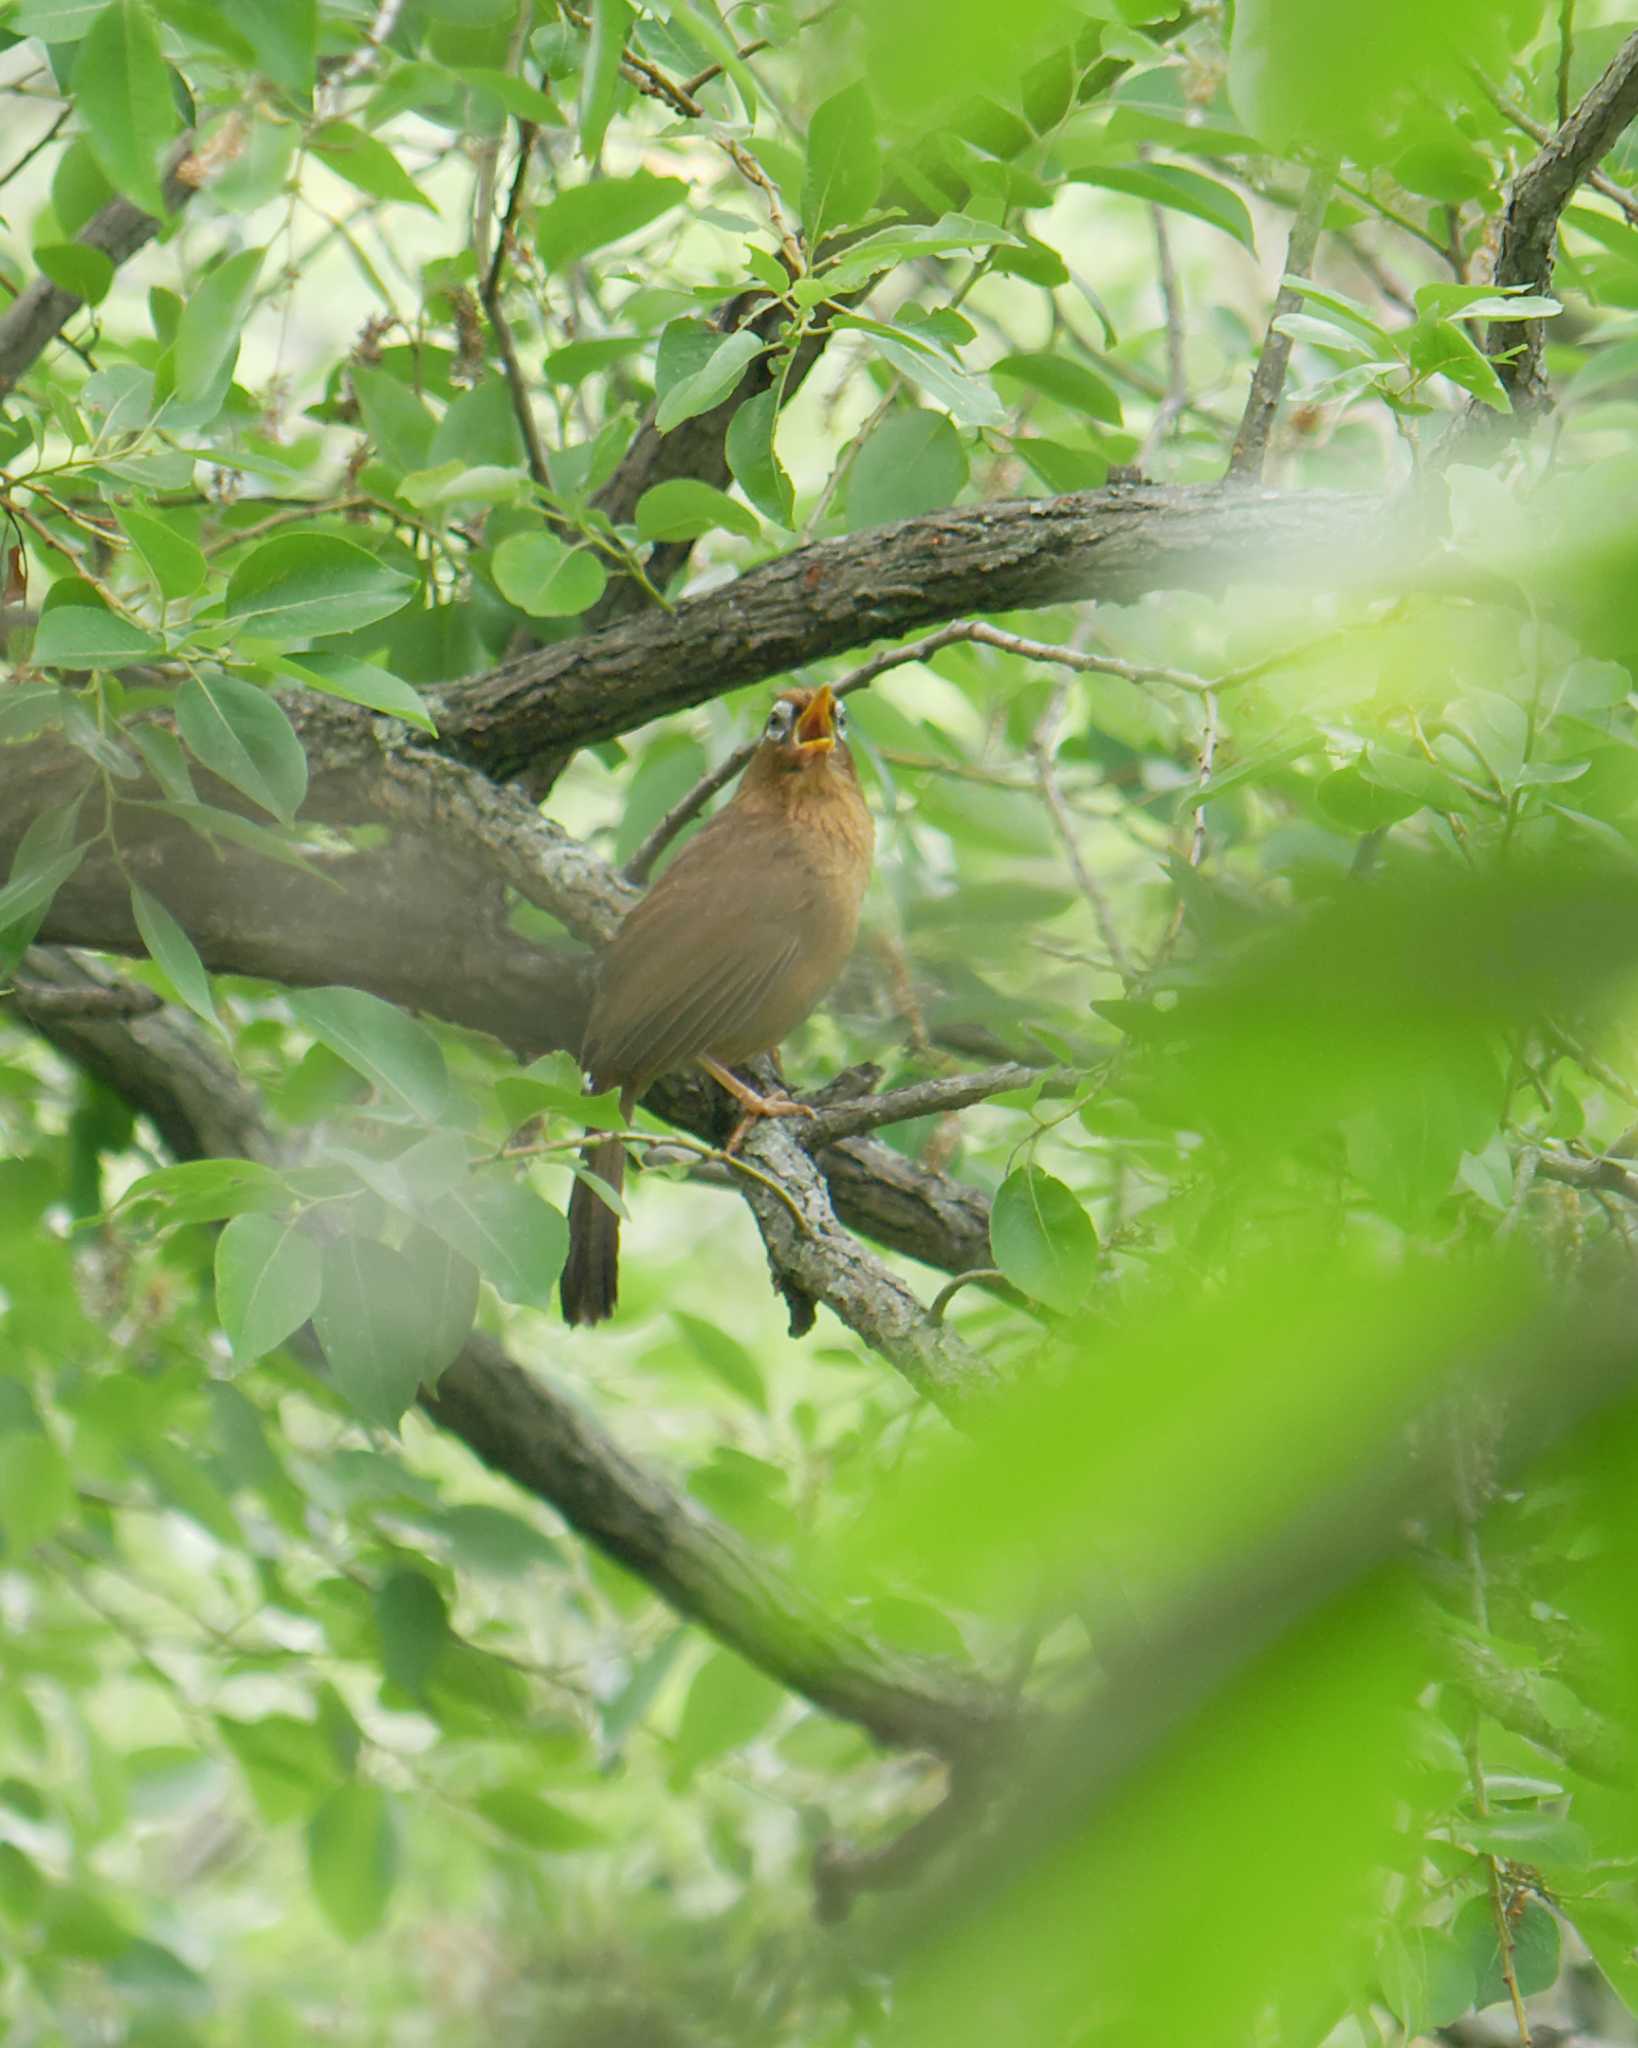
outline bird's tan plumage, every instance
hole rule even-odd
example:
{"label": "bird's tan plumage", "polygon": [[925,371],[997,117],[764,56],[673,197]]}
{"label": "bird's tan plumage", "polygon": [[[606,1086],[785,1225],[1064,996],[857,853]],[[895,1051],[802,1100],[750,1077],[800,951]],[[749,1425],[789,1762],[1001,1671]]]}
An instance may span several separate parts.
{"label": "bird's tan plumage", "polygon": [[[839,974],[851,950],[873,851],[873,827],[847,749],[833,729],[830,692],[788,691],[779,700],[767,731],[729,804],[690,841],[624,921],[602,960],[581,1059],[597,1088],[620,1087],[627,1106],[658,1076],[701,1058],[729,1068],[775,1048],[805,1018]],[[568,1321],[595,1322],[613,1311],[617,1282],[617,1217],[585,1181],[577,1180],[570,1207],[571,1250],[561,1286]],[[623,1172],[623,1147],[603,1139],[588,1149],[586,1164],[618,1191]]]}

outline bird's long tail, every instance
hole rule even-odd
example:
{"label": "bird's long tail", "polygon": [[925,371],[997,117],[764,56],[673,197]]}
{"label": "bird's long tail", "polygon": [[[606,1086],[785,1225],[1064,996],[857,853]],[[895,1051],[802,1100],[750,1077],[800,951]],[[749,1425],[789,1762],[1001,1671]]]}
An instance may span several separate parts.
{"label": "bird's long tail", "polygon": [[[595,1324],[612,1316],[618,1297],[619,1216],[588,1181],[576,1177],[568,1212],[570,1247],[560,1282],[560,1299],[565,1321],[571,1325]],[[603,1180],[618,1198],[624,1178],[625,1148],[619,1137],[598,1136],[589,1140],[582,1153],[582,1164]]]}

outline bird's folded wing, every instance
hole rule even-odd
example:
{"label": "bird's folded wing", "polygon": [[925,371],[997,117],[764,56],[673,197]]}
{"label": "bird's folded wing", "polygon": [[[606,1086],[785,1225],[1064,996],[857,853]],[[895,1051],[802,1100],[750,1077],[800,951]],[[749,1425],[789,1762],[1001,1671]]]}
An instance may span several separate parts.
{"label": "bird's folded wing", "polygon": [[781,1017],[788,1007],[778,992],[801,958],[803,919],[817,893],[812,875],[783,836],[740,829],[730,852],[722,836],[709,828],[695,839],[626,920],[607,955],[583,1055],[592,1075],[645,1081],[721,1048],[738,1058],[773,1045],[779,1029],[762,1039],[757,1028],[760,1017]]}

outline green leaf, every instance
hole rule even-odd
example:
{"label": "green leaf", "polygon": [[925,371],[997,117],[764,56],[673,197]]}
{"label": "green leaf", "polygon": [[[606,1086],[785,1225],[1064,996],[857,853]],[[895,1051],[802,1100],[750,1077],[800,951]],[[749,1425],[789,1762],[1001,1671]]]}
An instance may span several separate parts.
{"label": "green leaf", "polygon": [[595,162],[601,150],[620,83],[620,70],[626,39],[635,16],[630,0],[592,0],[592,24],[581,79],[579,122],[582,153],[588,161]]}
{"label": "green leaf", "polygon": [[601,338],[571,343],[548,354],[544,365],[547,378],[556,383],[572,386],[626,358],[644,347],[644,338],[636,334]]}
{"label": "green leaf", "polygon": [[1467,1947],[1446,1932],[1416,1928],[1403,1938],[1395,1937],[1384,1949],[1381,1960],[1383,1997],[1391,2010],[1399,2017],[1409,2034],[1419,2035],[1447,2025],[1473,2009],[1477,1993],[1477,1977]]}
{"label": "green leaf", "polygon": [[1188,214],[1230,235],[1255,256],[1255,237],[1249,212],[1236,193],[1200,173],[1172,165],[1148,164],[1118,167],[1087,167],[1070,172],[1071,181],[1129,194],[1151,204]]}
{"label": "green leaf", "polygon": [[0,888],[0,934],[27,919],[35,919],[48,906],[58,890],[76,871],[89,848],[82,845],[60,852],[21,847],[5,886]]}
{"label": "green leaf", "polygon": [[376,1590],[374,1604],[384,1678],[418,1698],[424,1685],[451,1637],[444,1598],[425,1572],[402,1568],[389,1574]]}
{"label": "green leaf", "polygon": [[403,1011],[363,991],[347,987],[330,987],[299,991],[289,999],[292,1011],[301,1026],[367,1079],[379,1091],[395,1099],[415,1117],[436,1126],[449,1106],[450,1084],[442,1050],[433,1033]]}
{"label": "green leaf", "polygon": [[971,426],[1001,426],[1006,419],[1005,408],[989,384],[969,375],[954,358],[908,328],[850,314],[835,316],[833,327],[855,329],[872,335],[881,354],[963,424]]}
{"label": "green leaf", "polygon": [[729,333],[717,341],[702,366],[679,379],[662,393],[656,415],[656,428],[664,435],[686,420],[713,409],[735,391],[753,360],[762,353],[765,345],[754,330],[746,328]]}
{"label": "green leaf", "polygon": [[672,1752],[670,1780],[673,1790],[684,1790],[700,1766],[747,1744],[767,1726],[787,1697],[778,1683],[725,1649],[713,1652],[697,1672],[686,1696]]}
{"label": "green leaf", "polygon": [[544,1800],[526,1787],[511,1784],[481,1792],[473,1801],[473,1807],[503,1833],[533,1849],[552,1855],[605,1846],[608,1838],[602,1829],[558,1804]]}
{"label": "green leaf", "polygon": [[305,105],[311,101],[316,68],[317,46],[317,0],[220,0],[226,18],[248,42],[265,74]]}
{"label": "green leaf", "polygon": [[[1557,1919],[1541,1902],[1531,1898],[1517,1918],[1511,1921],[1512,1961],[1519,1992],[1526,1998],[1551,1988],[1557,1979],[1560,1960],[1560,1937]],[[1491,1902],[1488,1897],[1470,1899],[1457,1914],[1451,1930],[1472,1965],[1477,1983],[1475,2003],[1478,2010],[1511,1997],[1501,1967],[1500,1947]]]}
{"label": "green leaf", "polygon": [[325,1246],[320,1297],[311,1316],[337,1387],[364,1419],[393,1430],[424,1384],[437,1376],[428,1350],[423,1295],[417,1270],[408,1258],[373,1239],[352,1235]]}
{"label": "green leaf", "polygon": [[285,823],[291,822],[305,795],[307,784],[307,757],[282,708],[269,693],[239,679],[218,672],[188,676],[178,690],[176,701],[177,727],[190,750],[203,765]]}
{"label": "green leaf", "polygon": [[173,1226],[212,1221],[251,1212],[276,1210],[288,1206],[291,1193],[280,1176],[270,1167],[250,1160],[208,1159],[180,1163],[142,1176],[125,1191],[116,1207],[122,1210],[151,1204],[163,1209],[162,1223]]}
{"label": "green leaf", "polygon": [[387,670],[340,653],[307,652],[298,659],[286,656],[277,663],[279,670],[320,691],[403,720],[434,736],[437,729],[430,711],[417,691]]}
{"label": "green leaf", "polygon": [[640,536],[653,542],[692,539],[714,528],[721,528],[754,540],[762,530],[756,516],[720,490],[696,479],[676,478],[651,487],[638,499],[634,516]]}
{"label": "green leaf", "polygon": [[479,1301],[480,1275],[476,1265],[428,1227],[419,1224],[406,1234],[400,1249],[415,1268],[423,1322],[423,1350],[428,1381],[435,1380],[460,1353],[472,1329]]}
{"label": "green leaf", "polygon": [[167,601],[190,596],[202,588],[208,575],[208,563],[199,548],[175,527],[145,511],[129,505],[116,507],[116,517],[150,574],[162,597]]}
{"label": "green leaf", "polygon": [[145,0],[112,0],[92,24],[75,63],[74,94],[88,144],[111,184],[150,214],[163,219],[165,211],[161,182],[161,157],[181,126],[155,22]]}
{"label": "green leaf", "polygon": [[989,1235],[996,1264],[1023,1293],[1063,1313],[1073,1313],[1085,1300],[1095,1277],[1098,1244],[1092,1221],[1071,1191],[1054,1177],[1032,1166],[1009,1173],[994,1198]]}
{"label": "green leaf", "polygon": [[38,245],[33,252],[36,265],[53,283],[89,304],[99,304],[113,282],[115,267],[111,258],[102,250],[77,242],[54,242]]}
{"label": "green leaf", "polygon": [[1088,366],[1068,356],[1050,352],[1011,354],[992,365],[991,376],[1009,379],[1048,396],[1069,409],[1115,426],[1122,423],[1122,410],[1118,396],[1104,378]]}
{"label": "green leaf", "polygon": [[540,259],[551,271],[568,267],[595,251],[640,230],[687,200],[690,191],[684,180],[641,172],[622,178],[601,178],[562,190],[535,214],[535,242]]}
{"label": "green leaf", "polygon": [[762,1412],[768,1412],[767,1394],[760,1366],[746,1347],[727,1331],[708,1321],[684,1311],[672,1311],[674,1320],[703,1364],[730,1390]]}
{"label": "green leaf", "polygon": [[227,592],[225,617],[247,633],[282,646],[324,634],[357,630],[401,610],[415,591],[415,581],[354,544],[328,535],[301,534],[265,541],[235,567]]}
{"label": "green leaf", "polygon": [[561,1214],[510,1173],[496,1172],[474,1174],[466,1183],[450,1190],[427,1219],[430,1227],[480,1270],[505,1298],[526,1305],[547,1306],[568,1252],[567,1226]]}
{"label": "green leaf", "polygon": [[149,658],[160,652],[160,644],[151,634],[98,604],[64,603],[45,610],[36,631],[32,660],[39,666],[98,670]]}
{"label": "green leaf", "polygon": [[34,1545],[53,1534],[74,1511],[75,1500],[72,1474],[63,1454],[51,1437],[39,1432],[15,1430],[0,1436],[0,1530],[4,1533],[6,1559],[14,1566],[22,1563]]}
{"label": "green leaf", "polygon": [[950,505],[966,484],[969,460],[959,434],[946,415],[917,408],[896,413],[879,426],[856,456],[846,482],[847,525],[854,530],[888,524]]}
{"label": "green leaf", "polygon": [[801,217],[810,247],[816,247],[824,235],[836,227],[859,223],[875,203],[881,180],[881,162],[870,95],[862,83],[856,83],[822,102],[813,114],[808,133],[805,175],[800,205]]}
{"label": "green leaf", "polygon": [[496,67],[484,66],[454,66],[455,75],[479,92],[492,97],[505,111],[521,121],[540,123],[561,123],[562,118],[550,95],[523,79]]}
{"label": "green leaf", "polygon": [[253,1721],[220,1715],[215,1718],[215,1729],[244,1772],[250,1794],[262,1819],[272,1827],[312,1813],[319,1798],[335,1784],[340,1760],[328,1735],[316,1722],[285,1713],[272,1713]]}
{"label": "green leaf", "polygon": [[1493,410],[1505,414],[1512,413],[1511,401],[1493,365],[1468,333],[1452,321],[1442,320],[1419,324],[1402,337],[1406,357],[1421,379],[1440,374],[1460,386]]}
{"label": "green leaf", "polygon": [[751,503],[768,518],[789,530],[794,524],[794,493],[791,481],[779,460],[775,444],[778,415],[778,391],[774,385],[740,402],[731,420],[726,439],[726,453],[730,471]]}
{"label": "green leaf", "polygon": [[427,469],[438,422],[423,400],[404,381],[382,368],[361,364],[353,366],[350,373],[368,437],[385,461],[404,476]]}
{"label": "green leaf", "polygon": [[510,535],[499,544],[492,558],[492,573],[497,586],[508,601],[532,616],[553,617],[574,615],[589,609],[602,596],[608,578],[600,560],[586,548],[570,548],[553,534],[537,531]]}
{"label": "green leaf", "polygon": [[186,1006],[214,1029],[221,1029],[206,971],[189,936],[165,905],[134,880],[130,886],[133,913],[140,936],[151,957],[159,965]]}
{"label": "green leaf", "polygon": [[855,287],[908,260],[983,247],[1002,245],[1024,248],[1024,238],[999,225],[951,212],[930,224],[907,222],[883,228],[850,244],[836,258],[822,265],[811,282],[801,280],[795,289],[798,302],[817,303],[818,298]]}
{"label": "green leaf", "polygon": [[375,1786],[357,1780],[341,1785],[324,1800],[306,1830],[308,1871],[315,1899],[336,1932],[347,1941],[359,1941],[376,1930],[385,1918],[398,1871],[397,1837],[387,1793]]}
{"label": "green leaf", "polygon": [[349,123],[337,120],[326,122],[316,130],[310,145],[327,166],[356,188],[369,195],[400,204],[414,205],[436,214],[439,209],[401,165],[389,147],[374,136]]}
{"label": "green leaf", "polygon": [[252,304],[265,253],[262,249],[247,249],[218,264],[190,293],[182,311],[173,347],[172,386],[177,400],[202,424],[215,417],[226,400],[239,351],[243,325]]}
{"label": "green leaf", "polygon": [[237,1360],[246,1365],[277,1347],[310,1319],[319,1299],[323,1258],[317,1242],[301,1228],[296,1218],[249,1211],[231,1219],[216,1240],[215,1267],[217,1314]]}

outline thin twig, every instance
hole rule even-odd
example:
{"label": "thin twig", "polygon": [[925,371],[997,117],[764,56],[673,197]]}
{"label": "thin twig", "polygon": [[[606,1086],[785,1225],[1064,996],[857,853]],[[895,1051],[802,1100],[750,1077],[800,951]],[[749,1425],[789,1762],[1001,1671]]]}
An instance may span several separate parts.
{"label": "thin twig", "polygon": [[[1270,435],[1284,386],[1292,343],[1278,324],[1283,317],[1301,311],[1301,296],[1292,285],[1281,283],[1227,469],[1229,478],[1261,481]],[[1309,278],[1326,207],[1336,176],[1335,160],[1320,160],[1311,168],[1292,227],[1285,268],[1286,277]]]}
{"label": "thin twig", "polygon": [[937,1292],[929,1306],[928,1314],[936,1322],[941,1322],[949,1304],[956,1294],[971,1284],[985,1284],[1006,1283],[1007,1276],[998,1268],[977,1267],[957,1275]]}
{"label": "thin twig", "polygon": [[796,1129],[797,1140],[809,1151],[891,1124],[969,1107],[992,1096],[1052,1079],[1056,1070],[1032,1067],[1018,1062],[1008,1062],[971,1074],[936,1078],[877,1095],[868,1095],[820,1107]]}
{"label": "thin twig", "polygon": [[[1542,148],[1552,141],[1553,131],[1533,119],[1526,110],[1504,94],[1476,67],[1470,67],[1472,75],[1491,102],[1504,117]],[[1630,224],[1638,225],[1638,197],[1595,168],[1587,174],[1584,182],[1614,203],[1622,212]]]}
{"label": "thin twig", "polygon": [[17,176],[52,142],[74,112],[71,104],[63,107],[47,131],[22,154],[4,173],[0,173],[0,188],[9,183]]}
{"label": "thin twig", "polygon": [[[802,1230],[809,1228],[799,1204],[778,1179],[735,1154],[680,1132],[654,1133],[627,1129],[615,1131],[597,1131],[597,1137],[616,1137],[629,1147],[639,1147],[648,1152],[675,1149],[706,1159],[721,1168],[730,1169],[768,1189],[782,1201]],[[496,1156],[501,1160],[512,1161],[581,1149],[586,1142],[584,1133],[570,1138],[537,1141],[525,1145],[504,1147]]]}
{"label": "thin twig", "polygon": [[510,328],[501,305],[501,283],[505,258],[511,244],[537,132],[536,123],[520,120],[518,159],[504,217],[481,293],[482,302],[499,349],[516,417],[525,442],[531,475],[541,489],[550,489],[550,473],[534,416],[529,390],[523,374]]}
{"label": "thin twig", "polygon": [[1181,291],[1171,248],[1164,209],[1156,206],[1149,207],[1156,251],[1157,280],[1163,309],[1167,367],[1167,385],[1136,459],[1138,470],[1145,473],[1178,418],[1190,407],[1185,349],[1185,317]]}
{"label": "thin twig", "polygon": [[[1163,666],[1136,664],[1069,646],[1031,639],[979,621],[963,620],[941,627],[917,640],[884,651],[847,672],[831,689],[838,698],[849,696],[893,668],[919,662],[950,645],[968,643],[984,645],[1028,659],[1084,671],[1112,674],[1134,683],[1162,682],[1203,694],[1259,673],[1280,657],[1270,657],[1240,673],[1214,681]],[[660,854],[720,790],[733,780],[751,757],[757,741],[744,742],[696,784],[656,824],[621,871],[624,879],[638,884],[646,880]]]}
{"label": "thin twig", "polygon": [[1135,973],[1134,963],[1123,942],[1108,899],[1082,857],[1074,824],[1057,781],[1055,763],[1063,719],[1068,707],[1069,685],[1066,679],[1058,681],[1033,735],[1031,747],[1041,794],[1079,890],[1089,906],[1111,961],[1124,982],[1131,983]]}

